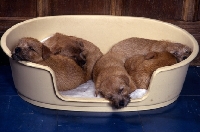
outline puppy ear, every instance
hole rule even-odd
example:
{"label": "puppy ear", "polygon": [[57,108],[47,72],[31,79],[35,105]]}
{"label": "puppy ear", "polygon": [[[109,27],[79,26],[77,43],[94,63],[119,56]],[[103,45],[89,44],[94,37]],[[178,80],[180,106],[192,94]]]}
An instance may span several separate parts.
{"label": "puppy ear", "polygon": [[88,52],[86,51],[82,51],[80,54],[81,60],[82,58],[85,62],[86,60],[86,56]]}
{"label": "puppy ear", "polygon": [[150,52],[146,54],[144,58],[146,59],[144,60],[147,60],[155,58],[157,55],[157,53],[155,52]]}
{"label": "puppy ear", "polygon": [[135,70],[136,66],[135,60],[133,60],[132,58],[130,59],[129,60],[125,62],[125,67],[128,73]]}
{"label": "puppy ear", "polygon": [[177,56],[178,58],[178,51],[172,48],[168,48],[168,52],[172,54],[173,55],[178,59]]}
{"label": "puppy ear", "polygon": [[77,41],[77,43],[82,50],[84,47],[84,45],[82,41]]}
{"label": "puppy ear", "polygon": [[178,49],[177,45],[179,44],[174,43],[173,45],[169,45],[166,49],[169,53],[173,54],[177,54],[178,53]]}
{"label": "puppy ear", "polygon": [[76,41],[77,46],[79,47],[81,51],[79,55],[80,55],[81,59],[83,59],[85,61],[86,60],[86,56],[88,52],[84,49],[84,45],[82,41],[78,39]]}
{"label": "puppy ear", "polygon": [[60,47],[54,47],[54,51],[51,53],[55,55],[60,53],[62,48]]}
{"label": "puppy ear", "polygon": [[44,45],[42,45],[42,56],[43,60],[45,60],[49,58],[51,53],[50,49]]}

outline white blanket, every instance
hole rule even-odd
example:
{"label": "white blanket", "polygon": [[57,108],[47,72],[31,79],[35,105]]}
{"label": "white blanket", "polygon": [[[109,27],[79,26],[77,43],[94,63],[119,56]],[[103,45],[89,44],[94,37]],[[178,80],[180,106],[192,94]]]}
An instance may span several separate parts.
{"label": "white blanket", "polygon": [[[93,98],[97,97],[95,95],[95,86],[93,81],[91,80],[90,80],[85,83],[81,85],[76,88],[71,90],[65,91],[60,92],[60,93],[62,96],[73,97],[86,97]],[[132,99],[136,99],[141,98],[144,96],[147,91],[146,89],[138,89],[136,90],[130,94],[130,96]],[[97,98],[101,98],[103,97],[100,97],[98,94]]]}

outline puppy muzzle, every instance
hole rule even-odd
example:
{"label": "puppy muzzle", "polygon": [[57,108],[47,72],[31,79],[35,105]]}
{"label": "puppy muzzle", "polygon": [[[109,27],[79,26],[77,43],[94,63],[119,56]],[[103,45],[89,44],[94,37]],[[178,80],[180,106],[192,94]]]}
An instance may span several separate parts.
{"label": "puppy muzzle", "polygon": [[113,107],[114,107],[118,109],[122,108],[127,106],[130,101],[130,97],[124,97],[120,99],[113,99],[111,102]]}
{"label": "puppy muzzle", "polygon": [[12,54],[12,56],[11,56],[13,60],[20,61],[27,61],[27,60],[16,54]]}
{"label": "puppy muzzle", "polygon": [[15,49],[15,53],[19,53],[23,50],[19,47],[16,47]]}

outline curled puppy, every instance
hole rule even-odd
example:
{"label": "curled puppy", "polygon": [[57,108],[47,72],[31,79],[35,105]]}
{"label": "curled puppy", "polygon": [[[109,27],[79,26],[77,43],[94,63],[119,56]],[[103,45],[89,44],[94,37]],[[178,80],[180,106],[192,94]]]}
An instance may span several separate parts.
{"label": "curled puppy", "polygon": [[85,65],[85,59],[83,55],[82,57],[81,53],[83,52],[83,49],[84,45],[82,43],[75,40],[70,37],[59,33],[55,33],[54,35],[49,38],[45,41],[44,40],[44,45],[47,46],[54,55],[57,54],[63,55],[71,58],[74,59],[79,66],[83,67],[84,63]]}
{"label": "curled puppy", "polygon": [[92,43],[86,40],[72,36],[68,36],[60,33],[57,33],[55,34],[44,42],[44,45],[48,47],[49,47],[50,51],[54,53],[52,54],[58,54],[70,57],[74,59],[77,63],[79,65],[86,71],[86,80],[88,80],[92,79],[92,72],[94,65],[99,58],[103,55],[99,48]]}
{"label": "curled puppy", "polygon": [[86,82],[85,79],[85,73],[80,66],[78,66],[76,62],[72,59],[68,57],[59,55],[52,55],[49,49],[40,42],[37,40],[33,38],[23,38],[21,39],[20,39],[18,44],[15,48],[12,53],[12,57],[14,60],[21,61],[28,61],[32,62],[46,66],[48,66],[54,71],[56,78],[57,89],[60,91],[69,90],[75,88],[81,84]]}
{"label": "curled puppy", "polygon": [[175,56],[179,62],[185,59],[190,55],[192,50],[188,46],[178,43],[174,43],[167,41],[162,41],[152,40],[148,39],[140,38],[133,37],[125,40],[123,40],[114,45],[111,49],[110,52],[118,52],[116,53],[121,54],[120,56],[124,61],[129,58],[135,55],[139,54],[144,55],[151,51],[158,52],[167,51]]}
{"label": "curled puppy", "polygon": [[173,64],[177,63],[176,57],[170,53],[165,51],[163,52],[150,52],[146,55],[136,55],[126,60],[125,65],[125,67],[128,73],[131,77],[131,78],[135,83],[137,88],[139,88],[148,89],[148,88],[150,81],[152,75],[155,70],[161,67],[173,65]]}
{"label": "curled puppy", "polygon": [[96,95],[100,94],[102,96],[106,99],[110,101],[112,106],[116,108],[121,108],[127,106],[127,105],[130,101],[130,96],[128,95],[136,89],[136,88],[135,84],[133,82],[124,67],[124,64],[122,60],[118,59],[118,54],[113,54],[107,53],[98,60],[94,67],[93,72],[93,80],[95,84],[96,91]]}

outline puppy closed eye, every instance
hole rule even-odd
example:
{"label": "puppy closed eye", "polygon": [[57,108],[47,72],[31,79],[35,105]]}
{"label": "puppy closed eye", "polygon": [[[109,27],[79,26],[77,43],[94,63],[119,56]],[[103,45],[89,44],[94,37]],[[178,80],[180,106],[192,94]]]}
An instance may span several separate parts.
{"label": "puppy closed eye", "polygon": [[184,52],[187,54],[190,54],[190,52],[188,51]]}
{"label": "puppy closed eye", "polygon": [[125,87],[120,87],[118,93],[119,94],[121,94],[123,92],[124,88]]}
{"label": "puppy closed eye", "polygon": [[178,52],[171,53],[174,55],[177,56],[178,54]]}
{"label": "puppy closed eye", "polygon": [[187,50],[185,50],[186,55],[187,54],[191,54],[191,51]]}
{"label": "puppy closed eye", "polygon": [[36,51],[32,48],[34,47],[29,46],[31,47],[28,47],[29,50]]}

